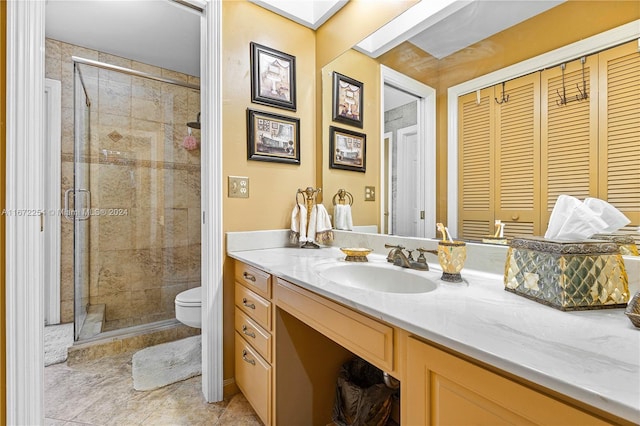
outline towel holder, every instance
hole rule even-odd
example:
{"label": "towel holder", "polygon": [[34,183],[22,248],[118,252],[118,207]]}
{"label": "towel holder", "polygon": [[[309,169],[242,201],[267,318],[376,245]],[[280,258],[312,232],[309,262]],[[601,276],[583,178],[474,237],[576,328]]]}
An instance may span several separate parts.
{"label": "towel holder", "polygon": [[[320,188],[315,189],[312,187],[308,187],[304,190],[298,189],[296,193],[296,203],[300,205],[298,197],[301,193],[306,206],[307,212],[307,232],[308,228],[312,209],[314,204],[316,204],[316,196],[323,190]],[[321,247],[312,241],[307,241],[302,244],[300,248],[313,248],[317,249]]]}
{"label": "towel holder", "polygon": [[[343,189],[339,189],[337,193],[334,196],[332,200],[334,207],[337,203],[343,205],[347,203],[347,199],[349,206],[353,205],[353,196],[347,191]],[[336,198],[338,199],[336,203]]]}

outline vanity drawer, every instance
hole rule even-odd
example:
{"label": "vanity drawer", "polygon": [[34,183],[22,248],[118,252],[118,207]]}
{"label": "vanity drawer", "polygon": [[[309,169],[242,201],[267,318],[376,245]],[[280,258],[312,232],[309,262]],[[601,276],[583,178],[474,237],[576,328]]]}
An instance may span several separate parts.
{"label": "vanity drawer", "polygon": [[278,306],[350,351],[386,371],[394,371],[393,352],[394,331],[392,327],[354,311],[304,289],[298,286],[278,278],[274,293],[274,301]]}
{"label": "vanity drawer", "polygon": [[237,307],[235,310],[235,330],[259,353],[264,357],[267,362],[272,362],[271,341],[271,334],[265,330]]}
{"label": "vanity drawer", "polygon": [[236,306],[268,331],[271,331],[271,303],[252,291],[242,285],[236,283],[235,288],[235,300]]}
{"label": "vanity drawer", "polygon": [[236,333],[235,342],[235,367],[236,383],[265,425],[271,424],[271,408],[272,368],[243,338],[240,334]]}
{"label": "vanity drawer", "polygon": [[254,291],[258,294],[267,299],[271,298],[271,275],[265,272],[251,266],[238,261],[235,262],[235,279]]}

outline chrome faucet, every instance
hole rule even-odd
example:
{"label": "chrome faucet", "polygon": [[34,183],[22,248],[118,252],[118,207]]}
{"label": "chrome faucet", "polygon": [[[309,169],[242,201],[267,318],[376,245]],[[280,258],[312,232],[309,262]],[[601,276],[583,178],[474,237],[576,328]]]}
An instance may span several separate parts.
{"label": "chrome faucet", "polygon": [[387,257],[387,261],[399,267],[428,271],[429,269],[424,253],[431,253],[437,255],[437,250],[430,250],[419,248],[417,250],[420,254],[417,260],[413,260],[411,253],[413,252],[408,250],[409,256],[405,255],[404,251],[405,247],[398,245],[393,245],[385,244],[385,248],[391,249]]}

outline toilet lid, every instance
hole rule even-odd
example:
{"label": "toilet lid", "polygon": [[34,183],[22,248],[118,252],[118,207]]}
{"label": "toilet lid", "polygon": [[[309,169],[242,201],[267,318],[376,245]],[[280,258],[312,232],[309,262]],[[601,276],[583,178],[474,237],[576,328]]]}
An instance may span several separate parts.
{"label": "toilet lid", "polygon": [[201,288],[200,286],[182,292],[177,295],[175,299],[176,303],[184,306],[187,305],[201,305]]}

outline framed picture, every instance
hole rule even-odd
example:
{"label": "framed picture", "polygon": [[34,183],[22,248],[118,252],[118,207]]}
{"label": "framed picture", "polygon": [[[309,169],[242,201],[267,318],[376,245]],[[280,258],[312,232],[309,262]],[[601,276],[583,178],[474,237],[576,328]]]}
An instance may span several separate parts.
{"label": "framed picture", "polygon": [[247,139],[248,145],[247,154],[247,158],[251,160],[300,164],[300,139],[299,118],[287,117],[275,114],[247,109]]}
{"label": "framed picture", "polygon": [[279,51],[252,42],[250,43],[251,53],[251,80],[252,102],[267,105],[274,106],[295,111],[296,107],[295,62],[295,57]]}
{"label": "framed picture", "polygon": [[333,121],[339,122],[361,128],[363,127],[363,118],[362,114],[363,100],[363,83],[336,72],[333,72]]}
{"label": "framed picture", "polygon": [[348,170],[362,172],[366,172],[366,135],[361,133],[330,126],[330,168]]}

